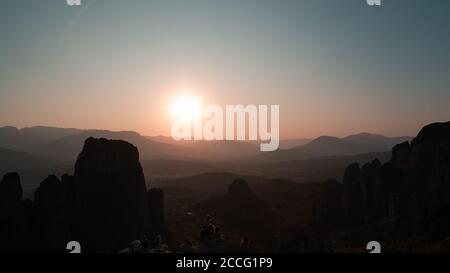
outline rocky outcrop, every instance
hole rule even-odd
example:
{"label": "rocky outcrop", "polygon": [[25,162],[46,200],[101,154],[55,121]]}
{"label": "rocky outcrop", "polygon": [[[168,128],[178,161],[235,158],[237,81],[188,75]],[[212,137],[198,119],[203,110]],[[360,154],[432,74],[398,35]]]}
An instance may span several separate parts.
{"label": "rocky outcrop", "polygon": [[27,236],[28,220],[23,206],[22,205],[22,189],[19,175],[16,173],[9,173],[4,176],[0,182],[0,252],[18,252],[24,245]]}
{"label": "rocky outcrop", "polygon": [[358,224],[364,221],[364,216],[365,218],[367,208],[365,203],[366,193],[366,186],[359,164],[352,164],[346,168],[344,176],[343,185],[343,205],[346,211],[347,217],[352,225]]}
{"label": "rocky outcrop", "polygon": [[[336,185],[332,188],[329,182],[324,183],[320,207],[325,207],[336,202],[337,195],[339,195],[346,212],[345,220],[349,226],[356,227],[371,223],[383,221],[391,221],[395,226],[394,232],[390,237],[395,238],[418,236],[440,239],[450,236],[450,225],[448,219],[450,212],[450,122],[432,124],[423,128],[415,139],[410,144],[407,142],[396,145],[392,151],[392,159],[383,165],[377,160],[360,168],[357,164],[352,164],[346,169],[342,186],[342,194]],[[330,214],[317,212],[318,223],[326,222],[323,218]]]}
{"label": "rocky outcrop", "polygon": [[240,202],[258,202],[258,198],[256,196],[250,188],[247,182],[243,179],[237,179],[232,182],[228,188],[227,196],[230,198]]}
{"label": "rocky outcrop", "polygon": [[36,247],[35,251],[40,252],[63,252],[68,241],[71,222],[66,219],[65,200],[63,193],[63,189],[61,181],[55,175],[50,175],[41,183],[39,188],[35,191],[35,199],[33,205],[33,222],[34,246],[29,247]]}
{"label": "rocky outcrop", "polygon": [[314,220],[317,226],[321,227],[324,230],[337,229],[343,226],[346,222],[346,212],[343,206],[342,199],[342,185],[337,180],[331,179],[323,183],[321,195],[315,207],[315,218]]}
{"label": "rocky outcrop", "polygon": [[224,212],[228,217],[234,221],[239,222],[243,225],[252,225],[256,223],[263,222],[265,217],[270,217],[266,207],[260,199],[256,195],[251,189],[247,182],[242,179],[235,179],[230,185],[224,201],[226,208]]}
{"label": "rocky outcrop", "polygon": [[66,244],[70,241],[77,241],[81,243],[83,252],[101,252],[116,251],[128,245],[130,241],[147,237],[152,232],[165,232],[164,211],[164,192],[156,188],[146,192],[145,178],[139,160],[139,154],[136,147],[123,141],[88,138],[76,163],[74,176],[63,175],[61,179],[53,175],[47,177],[35,192],[34,201],[22,200],[22,189],[19,175],[15,173],[5,175],[0,183],[0,252],[66,252]]}
{"label": "rocky outcrop", "polygon": [[410,144],[409,142],[405,142],[394,146],[392,150],[392,157],[390,161],[391,166],[397,169],[404,169],[408,166],[406,165],[411,148]]}
{"label": "rocky outcrop", "polygon": [[7,213],[13,209],[19,206],[22,201],[22,188],[19,175],[16,173],[10,173],[5,175],[2,179],[0,183],[0,216]]}
{"label": "rocky outcrop", "polygon": [[199,203],[193,206],[192,209],[207,214],[212,215],[214,218],[219,219],[228,227],[242,228],[242,230],[261,230],[270,224],[276,221],[273,214],[269,210],[264,203],[253,191],[245,179],[236,179],[230,184],[226,193],[221,196],[214,196],[207,200]]}
{"label": "rocky outcrop", "polygon": [[135,146],[123,141],[88,138],[79,156],[75,166],[75,181],[77,185],[78,206],[79,235],[86,251],[93,252],[116,251],[137,238],[143,238],[149,225],[145,180],[139,160],[139,153]]}
{"label": "rocky outcrop", "polygon": [[385,183],[382,178],[382,166],[381,162],[377,158],[370,163],[366,164],[362,167],[362,178],[364,185],[365,193],[366,221],[370,221],[377,218],[382,217],[387,207],[387,200],[386,187]]}

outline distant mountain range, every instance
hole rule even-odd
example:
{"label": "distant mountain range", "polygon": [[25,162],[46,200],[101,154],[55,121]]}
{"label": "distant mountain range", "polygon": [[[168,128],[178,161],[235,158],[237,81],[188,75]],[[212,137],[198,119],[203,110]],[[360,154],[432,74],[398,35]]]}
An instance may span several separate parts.
{"label": "distant mountain range", "polygon": [[304,145],[312,141],[314,139],[283,139],[281,140],[280,141],[279,148],[282,149],[289,149],[300,146]]}
{"label": "distant mountain range", "polygon": [[6,127],[0,128],[0,147],[10,150],[24,152],[37,157],[44,157],[63,162],[74,162],[83,145],[85,139],[89,137],[112,139],[120,139],[129,142],[138,147],[140,154],[140,158],[145,160],[160,159],[172,159],[183,160],[196,159],[220,161],[255,155],[259,153],[259,146],[246,142],[240,142],[222,141],[218,142],[194,141],[177,142],[168,137],[145,137],[135,132],[127,131],[116,132],[104,130],[89,130],[58,128],[37,126],[23,129],[18,129],[14,127]]}
{"label": "distant mountain range", "polygon": [[[183,157],[189,154],[189,149],[151,140],[150,140],[134,132],[122,131],[124,132],[117,132],[102,130],[88,130],[42,127],[36,127],[26,128],[19,130],[13,127],[0,128],[0,147],[28,153],[37,156],[41,156],[63,162],[74,162],[76,159],[80,150],[83,146],[85,140],[89,137],[126,140],[139,148],[141,158],[149,159],[174,156]],[[202,154],[196,154],[201,158]]]}
{"label": "distant mountain range", "polygon": [[341,155],[339,156],[373,153],[389,151],[397,144],[407,141],[411,141],[412,137],[387,137],[380,135],[361,133],[362,134],[352,135],[344,138],[340,138],[328,136],[322,136],[304,145],[285,150],[281,149],[277,151],[259,155],[249,158],[250,161],[259,163],[278,162],[301,160],[314,158]]}
{"label": "distant mountain range", "polygon": [[33,170],[43,168],[55,163],[54,161],[47,159],[42,158],[35,156],[22,152],[18,152],[8,149],[0,148],[0,173],[4,173],[9,172],[21,170]]}
{"label": "distant mountain range", "polygon": [[178,142],[164,136],[148,137],[129,131],[116,132],[104,130],[85,130],[70,128],[59,128],[39,126],[21,129],[13,127],[6,127],[0,128],[0,147],[9,150],[26,153],[38,157],[44,157],[50,159],[67,162],[74,162],[86,138],[90,137],[125,140],[138,147],[141,159],[148,160],[165,158],[176,159],[196,159],[222,161],[246,157],[259,162],[273,162],[297,160],[336,155],[350,155],[389,151],[395,144],[412,139],[409,137],[388,137],[364,133],[341,138],[323,136],[311,141],[303,139],[282,140],[280,146],[285,147],[275,152],[261,154],[256,142],[217,141],[212,142],[204,141],[188,141]]}
{"label": "distant mountain range", "polygon": [[70,136],[82,133],[84,131],[79,129],[60,128],[39,126],[20,129],[13,127],[0,127],[0,147],[20,151],[25,151],[34,148],[38,146],[44,146],[60,139]]}
{"label": "distant mountain range", "polygon": [[59,128],[38,126],[21,129],[13,127],[6,127],[0,128],[0,175],[12,171],[20,171],[22,175],[24,186],[31,189],[46,175],[50,173],[61,175],[67,172],[71,174],[73,164],[82,148],[85,140],[89,137],[124,140],[134,145],[138,148],[142,165],[147,179],[154,181],[160,181],[166,178],[176,178],[210,172],[226,172],[259,176],[270,178],[283,178],[298,182],[320,181],[329,177],[334,177],[343,172],[344,167],[352,162],[365,163],[377,158],[383,161],[391,154],[384,151],[390,151],[393,145],[412,139],[408,137],[391,138],[383,136],[364,133],[343,138],[327,137],[320,137],[314,140],[300,139],[282,140],[279,146],[286,147],[275,152],[265,153],[260,152],[258,143],[246,141],[239,142],[225,141],[186,141],[178,142],[164,136],[149,137],[128,131],[116,132],[104,130],[86,130],[71,128]]}

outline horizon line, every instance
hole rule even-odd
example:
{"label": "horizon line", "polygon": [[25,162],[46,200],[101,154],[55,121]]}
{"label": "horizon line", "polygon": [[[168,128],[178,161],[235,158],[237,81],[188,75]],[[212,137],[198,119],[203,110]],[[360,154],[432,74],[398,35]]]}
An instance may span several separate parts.
{"label": "horizon line", "polygon": [[[59,129],[68,130],[93,131],[106,131],[116,133],[122,133],[127,132],[132,133],[136,133],[143,137],[155,138],[159,137],[163,137],[171,139],[170,135],[166,135],[162,134],[152,135],[144,134],[138,131],[134,130],[118,130],[106,129],[92,128],[62,127],[47,125],[42,125],[26,126],[22,127],[11,125],[0,125],[0,129],[7,128],[14,128],[20,131],[25,129],[38,128]],[[359,132],[355,132],[348,135],[342,136],[330,135],[326,134],[322,135],[318,135],[314,137],[298,137],[280,138],[280,141],[299,140],[312,140],[317,139],[323,137],[331,137],[341,139],[346,138],[352,136],[366,134],[374,136],[380,136],[390,138],[412,138],[415,136],[406,135],[402,135],[390,136],[379,133],[370,132],[364,131]],[[231,140],[235,142],[251,142],[251,140]],[[196,141],[194,140],[183,140],[186,141]],[[229,142],[230,140],[222,140]],[[222,141],[220,140],[214,140],[217,141]]]}

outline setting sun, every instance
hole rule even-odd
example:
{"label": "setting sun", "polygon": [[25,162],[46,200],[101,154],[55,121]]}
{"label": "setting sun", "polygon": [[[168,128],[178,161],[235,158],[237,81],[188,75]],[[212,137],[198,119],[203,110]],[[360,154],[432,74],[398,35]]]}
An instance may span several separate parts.
{"label": "setting sun", "polygon": [[201,116],[202,112],[202,101],[201,97],[193,96],[179,96],[173,101],[170,107],[170,113],[173,119],[182,122],[192,122],[194,118]]}

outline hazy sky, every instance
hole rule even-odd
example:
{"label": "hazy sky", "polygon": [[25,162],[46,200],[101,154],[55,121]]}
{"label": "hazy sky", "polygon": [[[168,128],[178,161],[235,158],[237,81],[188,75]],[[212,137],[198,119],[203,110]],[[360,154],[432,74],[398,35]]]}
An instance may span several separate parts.
{"label": "hazy sky", "polygon": [[284,138],[329,135],[340,136],[365,131],[390,135],[415,135],[422,126],[430,122],[450,120],[450,0],[382,0],[382,7],[369,7],[364,0],[134,0],[82,0],[82,7],[68,7],[65,0],[2,0],[0,6],[0,125],[29,126],[38,125],[119,130],[134,130],[146,135],[169,134],[171,121],[168,111],[170,101],[183,89],[189,89],[193,94],[202,96],[206,102],[218,104],[279,104],[281,109],[281,131]]}

